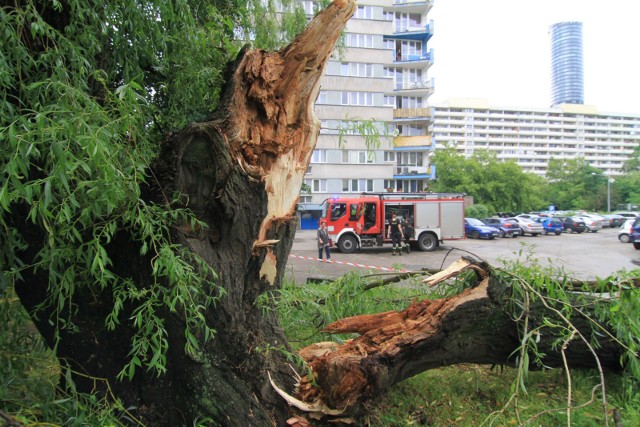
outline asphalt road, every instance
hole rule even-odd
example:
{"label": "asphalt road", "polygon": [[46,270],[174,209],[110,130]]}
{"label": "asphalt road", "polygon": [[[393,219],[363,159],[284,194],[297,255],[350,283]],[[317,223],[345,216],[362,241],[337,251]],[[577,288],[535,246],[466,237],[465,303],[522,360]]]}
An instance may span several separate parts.
{"label": "asphalt road", "polygon": [[447,241],[433,252],[422,252],[416,249],[401,257],[392,255],[391,246],[368,248],[352,254],[343,254],[334,249],[332,253],[332,263],[320,262],[317,257],[316,230],[297,230],[285,274],[286,279],[302,284],[306,283],[308,278],[320,279],[324,278],[331,279],[339,277],[353,269],[384,272],[395,269],[413,271],[426,268],[433,269],[442,269],[462,256],[472,256],[486,261],[490,264],[498,267],[502,266],[501,259],[510,260],[520,259],[525,264],[528,257],[536,258],[539,263],[543,265],[550,263],[557,267],[561,267],[575,278],[584,279],[604,278],[618,271],[639,268],[631,261],[640,259],[640,250],[635,250],[632,244],[619,242],[617,238],[617,228],[613,229],[606,228],[595,233],[551,235],[534,237],[528,236],[490,240],[478,240],[470,239]]}

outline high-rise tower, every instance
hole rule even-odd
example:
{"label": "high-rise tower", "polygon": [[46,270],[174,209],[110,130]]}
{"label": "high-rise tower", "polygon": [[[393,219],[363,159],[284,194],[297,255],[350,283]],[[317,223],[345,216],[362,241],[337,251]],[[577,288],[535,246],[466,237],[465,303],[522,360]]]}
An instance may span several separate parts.
{"label": "high-rise tower", "polygon": [[551,60],[552,76],[552,107],[563,103],[574,104],[584,104],[583,53],[582,28],[582,22],[560,22],[552,25],[550,29],[551,39],[551,50],[552,56]]}

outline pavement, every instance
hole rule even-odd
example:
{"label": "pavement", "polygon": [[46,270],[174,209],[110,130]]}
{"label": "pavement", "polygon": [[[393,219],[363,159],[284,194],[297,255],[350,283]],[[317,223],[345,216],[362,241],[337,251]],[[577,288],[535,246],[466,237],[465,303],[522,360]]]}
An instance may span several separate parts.
{"label": "pavement", "polygon": [[316,230],[297,230],[286,267],[285,279],[304,285],[309,280],[334,280],[355,269],[367,273],[377,273],[387,274],[391,271],[418,271],[426,269],[443,269],[464,255],[487,261],[492,266],[501,267],[504,259],[528,261],[526,258],[534,258],[542,265],[547,264],[563,268],[576,278],[592,280],[598,277],[604,278],[617,271],[637,269],[640,258],[640,251],[634,249],[632,244],[619,242],[617,238],[617,229],[604,229],[596,233],[568,234],[531,237],[504,238],[491,240],[481,240],[469,239],[446,241],[432,252],[423,252],[416,249],[402,256],[392,256],[391,246],[364,248],[358,252],[347,254],[332,250],[332,263],[322,262],[318,259],[318,251],[316,241]]}
{"label": "pavement", "polygon": [[367,273],[382,273],[416,271],[424,269],[442,269],[465,254],[455,250],[450,251],[443,246],[432,252],[424,252],[417,250],[412,250],[410,254],[405,253],[401,256],[393,256],[391,245],[386,245],[382,247],[364,248],[360,251],[350,254],[344,254],[334,249],[331,254],[331,263],[319,259],[316,237],[316,230],[297,230],[285,273],[285,279],[304,285],[307,281],[334,280],[355,269]]}

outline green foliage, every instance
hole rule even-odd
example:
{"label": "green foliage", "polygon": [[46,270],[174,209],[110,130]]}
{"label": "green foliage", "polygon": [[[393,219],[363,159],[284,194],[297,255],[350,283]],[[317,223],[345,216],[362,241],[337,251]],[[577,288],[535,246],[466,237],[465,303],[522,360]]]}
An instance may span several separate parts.
{"label": "green foliage", "polygon": [[386,140],[390,147],[392,143],[392,139],[395,135],[384,123],[374,118],[367,120],[362,120],[357,117],[351,118],[347,117],[339,123],[338,128],[339,142],[340,146],[344,146],[347,135],[357,135],[363,138],[366,146],[368,150],[374,150],[380,148],[383,140]]}
{"label": "green foliage", "polygon": [[[128,364],[120,376],[130,378],[138,366],[164,373],[167,342],[161,312],[178,312],[185,317],[185,351],[196,357],[200,343],[215,333],[204,322],[204,311],[212,309],[222,291],[214,286],[215,274],[206,263],[168,240],[172,227],[207,227],[186,210],[177,208],[170,198],[161,205],[145,203],[140,188],[152,179],[147,171],[166,132],[184,127],[187,123],[208,118],[218,105],[226,63],[236,55],[243,41],[236,38],[245,25],[257,34],[282,34],[281,43],[305,22],[298,9],[290,9],[297,20],[284,17],[288,30],[274,31],[269,18],[276,5],[272,2],[252,1],[203,2],[187,0],[161,1],[75,2],[69,3],[28,1],[0,9],[0,117],[0,288],[5,289],[20,279],[26,268],[49,273],[49,304],[56,310],[51,321],[56,328],[72,328],[73,298],[79,288],[111,292],[115,303],[104,324],[111,330],[121,321],[123,307],[133,306],[134,335]],[[150,283],[136,283],[115,273],[106,248],[121,231],[140,244],[140,256],[150,258],[153,275]],[[17,226],[24,215],[28,225],[45,237],[35,259],[25,259],[23,253],[30,241]]]}
{"label": "green foliage", "polygon": [[[532,368],[544,368],[543,355],[538,349],[537,345],[542,337],[551,336],[557,337],[554,346],[562,355],[572,341],[580,341],[597,360],[595,352],[602,337],[612,340],[623,348],[621,363],[625,370],[620,379],[617,399],[624,405],[631,405],[633,412],[637,413],[638,392],[640,384],[640,364],[637,357],[640,350],[640,320],[637,315],[639,309],[640,291],[635,284],[640,276],[640,271],[619,272],[605,279],[599,279],[597,288],[585,284],[578,290],[565,286],[571,279],[564,271],[554,268],[552,262],[545,268],[529,251],[521,250],[519,259],[512,261],[504,261],[505,270],[496,272],[503,283],[508,284],[512,292],[510,313],[521,326],[521,346],[518,352],[518,368],[514,396],[517,401],[521,393],[526,393],[525,380]],[[596,377],[598,381],[593,390],[600,390],[600,399],[603,406],[607,406],[606,381],[604,371],[599,367]],[[569,370],[569,366],[565,366],[568,402],[572,400],[572,385],[573,377]],[[584,335],[574,323],[585,321],[591,325],[591,335]],[[567,410],[567,423],[571,426],[571,412]],[[540,315],[543,308],[547,314]]]}
{"label": "green foliage", "polygon": [[[517,408],[512,405],[505,407],[512,395],[511,384],[517,373],[513,368],[501,368],[478,365],[459,365],[426,371],[399,384],[375,403],[363,424],[379,427],[419,425],[430,426],[505,426],[514,425],[557,426],[568,425],[563,396],[566,386],[562,371],[558,369],[530,372],[528,379],[530,393],[519,398]],[[592,400],[592,389],[597,380],[592,371],[582,372],[574,372],[574,404],[576,408],[571,412],[571,426],[597,427],[605,425],[602,406]],[[609,410],[616,408],[622,413],[623,425],[636,425],[640,419],[637,403],[620,405],[617,401],[611,403]],[[614,401],[621,391],[621,385],[618,377],[614,373],[607,380],[607,389]],[[610,417],[608,425],[614,425]]]}
{"label": "green foliage", "polygon": [[494,152],[479,150],[470,158],[466,158],[457,152],[454,146],[436,151],[432,161],[438,168],[438,178],[433,184],[431,190],[437,192],[458,192],[473,196],[475,203],[485,205],[491,214],[497,211],[529,211],[534,210],[547,203],[545,196],[545,183],[542,178],[534,174],[526,173],[514,162],[499,162]]}
{"label": "green foliage", "polygon": [[551,159],[548,164],[547,177],[549,181],[549,198],[551,203],[555,205],[557,209],[565,210],[578,209],[601,210],[606,209],[606,179],[601,170],[590,166],[583,158],[565,160]]}
{"label": "green foliage", "polygon": [[465,216],[471,218],[477,218],[481,219],[489,216],[489,209],[487,206],[480,204],[475,204],[470,206],[465,209]]}

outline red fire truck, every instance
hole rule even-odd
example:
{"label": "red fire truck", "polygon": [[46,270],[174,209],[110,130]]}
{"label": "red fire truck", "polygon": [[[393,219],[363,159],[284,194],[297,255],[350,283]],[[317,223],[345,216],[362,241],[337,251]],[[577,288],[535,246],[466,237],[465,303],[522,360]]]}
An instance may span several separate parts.
{"label": "red fire truck", "polygon": [[412,226],[414,230],[411,240],[423,251],[433,251],[445,240],[461,239],[465,238],[464,215],[464,194],[436,193],[392,193],[363,193],[359,196],[326,199],[323,204],[322,220],[326,220],[329,231],[339,250],[344,253],[352,253],[364,247],[381,246],[385,243],[392,243],[387,237],[386,228],[393,212],[395,212],[400,220]]}

